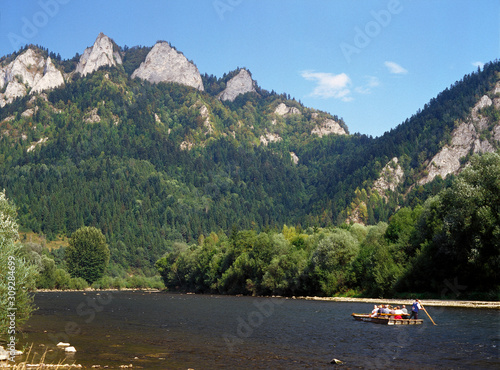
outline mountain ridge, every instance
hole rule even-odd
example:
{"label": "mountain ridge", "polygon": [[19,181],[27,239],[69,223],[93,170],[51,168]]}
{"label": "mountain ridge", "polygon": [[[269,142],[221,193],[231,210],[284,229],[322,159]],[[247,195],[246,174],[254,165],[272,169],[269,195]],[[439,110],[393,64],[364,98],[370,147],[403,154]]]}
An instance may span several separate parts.
{"label": "mountain ridge", "polygon": [[[305,227],[340,225],[356,213],[356,221],[371,225],[388,219],[401,206],[419,204],[445,186],[448,180],[439,175],[428,183],[418,183],[437,154],[453,140],[453,131],[463,123],[477,122],[476,134],[480,142],[488,141],[492,150],[498,150],[499,96],[499,62],[488,63],[481,72],[472,73],[433,99],[420,111],[391,131],[376,139],[360,134],[351,135],[341,118],[303,105],[286,95],[267,91],[258,86],[247,69],[238,68],[221,78],[206,75],[200,76],[204,90],[174,82],[153,82],[131,76],[153,48],[120,49],[122,63],[104,64],[84,75],[74,72],[82,56],[64,61],[41,49],[35,50],[47,65],[53,64],[65,79],[64,84],[28,94],[29,89],[0,110],[0,160],[2,164],[0,184],[19,207],[20,224],[26,229],[52,237],[70,234],[81,225],[96,226],[103,230],[110,244],[114,266],[128,266],[147,270],[174,242],[194,240],[213,231],[230,233],[232,229],[279,228],[285,223]],[[232,100],[219,98],[241,71],[247,71],[250,77]],[[2,58],[0,68],[5,68],[27,50],[23,50],[11,58]],[[460,163],[461,169],[467,162],[467,154]]]}

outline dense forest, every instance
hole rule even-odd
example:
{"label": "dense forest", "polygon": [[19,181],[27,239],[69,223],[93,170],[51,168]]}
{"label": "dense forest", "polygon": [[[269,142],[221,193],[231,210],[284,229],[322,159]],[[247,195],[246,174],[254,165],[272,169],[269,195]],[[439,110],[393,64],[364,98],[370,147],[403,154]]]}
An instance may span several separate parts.
{"label": "dense forest", "polygon": [[[350,289],[372,295],[387,295],[397,291],[418,290],[417,281],[430,288],[438,283],[405,278],[418,265],[427,272],[435,268],[429,254],[444,255],[458,248],[448,234],[453,233],[437,218],[450,201],[446,194],[459,181],[452,176],[415,187],[427,161],[447,143],[457,122],[465,119],[480,97],[490,92],[499,78],[500,62],[487,63],[481,71],[471,73],[429,102],[423,109],[378,139],[359,134],[317,136],[310,133],[320,119],[332,119],[349,132],[342,118],[307,107],[287,95],[261,89],[238,96],[234,101],[220,101],[217,96],[239,69],[220,77],[202,75],[205,92],[173,83],[154,84],[129,77],[151,48],[122,48],[123,65],[102,68],[86,77],[75,74],[66,84],[47,93],[20,98],[0,110],[2,137],[0,141],[0,186],[16,205],[21,231],[43,234],[50,240],[71,235],[81,226],[94,226],[104,233],[111,253],[108,273],[112,278],[136,274],[155,275],[159,267],[167,286],[199,291],[253,294],[332,294]],[[373,193],[372,187],[384,166],[396,156],[405,173],[404,182],[385,197]],[[345,225],[350,210],[362,200],[367,205],[362,225]],[[299,110],[300,114],[280,116],[273,111],[281,103]],[[53,53],[55,63],[66,71],[73,70],[79,56],[65,62]],[[63,248],[44,255],[64,269]],[[493,233],[485,253],[498,253],[498,234]],[[282,139],[266,145],[259,139],[271,131]],[[432,242],[446,234],[448,251]],[[475,290],[490,291],[494,288],[474,282]],[[497,123],[496,110],[486,111]],[[411,231],[426,238],[411,238]],[[291,159],[291,151],[299,158],[297,163]],[[201,107],[207,107],[208,115],[203,116]],[[498,262],[485,262],[493,269]],[[443,275],[434,277],[442,283]]]}
{"label": "dense forest", "polygon": [[339,294],[385,297],[433,292],[435,297],[455,299],[459,297],[497,299],[500,261],[500,211],[500,154],[487,154],[472,158],[472,164],[454,180],[451,186],[415,208],[404,207],[398,210],[388,223],[380,222],[372,226],[357,224],[338,227],[301,229],[284,225],[281,231],[234,231],[229,235],[212,233],[192,244],[174,243],[172,250],[158,261],[157,265],[167,287],[198,292],[264,295],[309,295],[313,294],[329,296]]}

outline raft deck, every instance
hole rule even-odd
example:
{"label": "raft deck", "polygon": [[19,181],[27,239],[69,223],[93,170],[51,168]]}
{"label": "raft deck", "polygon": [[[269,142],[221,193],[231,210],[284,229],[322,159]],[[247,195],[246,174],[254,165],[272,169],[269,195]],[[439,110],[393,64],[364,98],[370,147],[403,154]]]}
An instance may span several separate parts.
{"label": "raft deck", "polygon": [[378,324],[387,325],[419,325],[423,324],[423,319],[408,319],[410,318],[394,319],[393,315],[376,316],[372,317],[368,314],[359,314],[353,313],[352,315],[355,320],[360,321],[370,322]]}

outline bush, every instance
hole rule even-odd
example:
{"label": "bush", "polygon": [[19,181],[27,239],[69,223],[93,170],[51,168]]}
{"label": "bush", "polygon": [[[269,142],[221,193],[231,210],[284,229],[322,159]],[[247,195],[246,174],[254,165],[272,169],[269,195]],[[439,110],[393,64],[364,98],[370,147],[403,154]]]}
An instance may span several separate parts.
{"label": "bush", "polygon": [[147,286],[147,281],[145,277],[143,276],[133,276],[127,279],[127,287],[133,289],[142,288]]}
{"label": "bush", "polygon": [[94,289],[109,289],[113,288],[113,283],[114,279],[112,277],[108,276],[103,276],[98,280],[93,283],[91,287]]}
{"label": "bush", "polygon": [[41,270],[37,278],[36,284],[37,288],[42,289],[54,289],[56,282],[55,274],[56,270],[56,266],[54,260],[49,258],[43,254],[41,257]]}
{"label": "bush", "polygon": [[54,275],[55,282],[54,287],[56,289],[64,290],[69,289],[69,285],[71,278],[70,274],[66,271],[63,269],[59,268],[55,270]]}
{"label": "bush", "polygon": [[126,288],[127,286],[127,285],[126,281],[122,278],[117,277],[113,279],[113,282],[112,287],[120,290]]}
{"label": "bush", "polygon": [[71,278],[68,283],[68,289],[77,290],[83,290],[89,287],[88,283],[82,278]]}
{"label": "bush", "polygon": [[91,287],[95,289],[122,289],[126,288],[135,289],[164,289],[165,286],[160,276],[147,277],[143,275],[135,275],[125,279],[118,277],[103,276],[102,278],[93,283]]}
{"label": "bush", "polygon": [[134,276],[127,278],[126,282],[127,288],[134,289],[138,289],[142,288],[149,289],[164,289],[165,285],[159,276],[147,277],[139,275],[134,275]]}

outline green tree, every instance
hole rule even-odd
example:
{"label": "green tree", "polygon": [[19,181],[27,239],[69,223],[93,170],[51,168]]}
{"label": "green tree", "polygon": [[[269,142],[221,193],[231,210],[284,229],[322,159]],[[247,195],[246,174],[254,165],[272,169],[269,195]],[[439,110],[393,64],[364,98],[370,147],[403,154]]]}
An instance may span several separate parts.
{"label": "green tree", "polygon": [[[24,322],[27,320],[34,309],[33,302],[33,297],[29,295],[29,291],[35,287],[35,281],[37,274],[36,267],[26,262],[22,255],[20,245],[15,243],[18,238],[18,225],[16,221],[16,208],[6,197],[4,192],[0,192],[0,338],[10,339]],[[15,326],[11,325],[15,320]]]}
{"label": "green tree", "polygon": [[362,242],[360,252],[353,264],[353,272],[355,276],[356,284],[369,296],[381,296],[385,297],[390,296],[395,285],[402,273],[402,268],[398,261],[399,251],[396,245],[389,245],[386,236],[388,227],[385,222],[379,222],[376,226],[371,226],[365,240]]}
{"label": "green tree", "polygon": [[500,265],[500,154],[488,153],[481,156],[477,155],[471,158],[471,165],[464,170],[453,183],[451,187],[441,193],[441,217],[444,221],[442,230],[437,236],[436,240],[439,244],[438,253],[443,260],[447,259],[449,268],[458,275],[462,275],[469,284],[473,284],[478,288],[490,288],[498,284]]}
{"label": "green tree", "polygon": [[405,275],[398,285],[398,290],[429,291],[442,291],[446,280],[456,280],[461,284],[466,286],[469,292],[493,293],[495,297],[499,289],[500,247],[500,155],[493,153],[471,157],[471,164],[453,182],[451,186],[425,202],[419,219],[416,225],[416,230],[421,239],[416,241],[420,247]]}
{"label": "green tree", "polygon": [[170,251],[168,252],[156,262],[156,267],[163,279],[165,286],[172,288],[188,288],[189,273],[189,269],[186,268],[186,263],[184,263],[186,256],[190,256],[192,253],[187,244],[179,242],[174,242]]}
{"label": "green tree", "polygon": [[319,284],[322,293],[326,295],[331,295],[345,289],[350,279],[349,274],[349,270],[352,262],[359,252],[359,244],[356,238],[352,236],[349,232],[343,229],[335,229],[334,232],[328,233],[318,244],[316,250],[312,253],[310,262],[313,273]]}
{"label": "green tree", "polygon": [[386,238],[389,242],[397,244],[399,249],[403,250],[408,257],[413,256],[415,248],[419,246],[414,243],[419,239],[416,230],[416,224],[423,210],[422,206],[418,205],[413,210],[407,207],[400,208],[390,219],[390,222],[387,228],[385,235]]}
{"label": "green tree", "polygon": [[105,238],[101,231],[94,227],[82,227],[73,233],[69,241],[69,245],[66,250],[66,260],[69,271],[72,277],[78,278],[82,278],[90,284],[99,279],[104,273],[109,262],[110,254]]}

